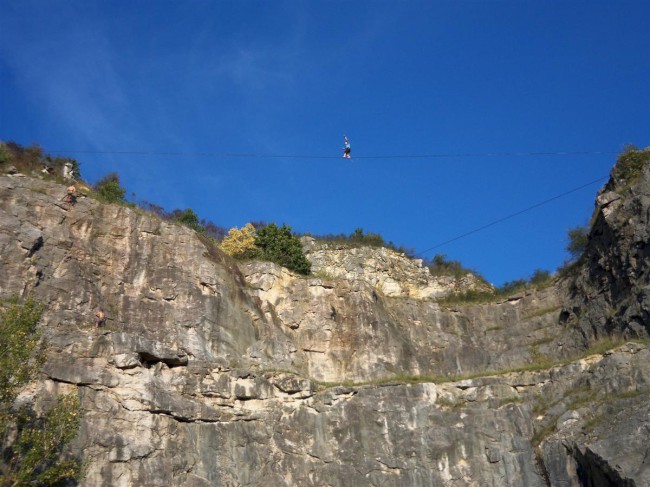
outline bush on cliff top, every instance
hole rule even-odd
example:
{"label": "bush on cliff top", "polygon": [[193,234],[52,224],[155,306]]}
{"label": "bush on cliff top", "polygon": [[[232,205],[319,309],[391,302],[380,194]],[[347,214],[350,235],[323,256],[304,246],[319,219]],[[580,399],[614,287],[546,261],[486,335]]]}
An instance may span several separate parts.
{"label": "bush on cliff top", "polygon": [[641,150],[634,146],[630,145],[625,147],[624,151],[618,158],[617,163],[613,170],[612,176],[618,180],[623,180],[627,186],[632,185],[638,180],[641,175],[643,168],[650,163],[650,149]]}
{"label": "bush on cliff top", "polygon": [[398,246],[391,241],[387,242],[380,234],[366,231],[362,228],[358,228],[348,235],[342,234],[336,234],[316,235],[308,233],[304,234],[314,238],[319,241],[329,242],[342,245],[348,247],[382,247],[399,252],[403,253],[410,257],[414,257],[415,253],[413,249]]}
{"label": "bush on cliff top", "polygon": [[204,230],[203,226],[199,222],[199,218],[197,214],[190,208],[183,211],[177,209],[178,213],[174,220],[194,230],[199,232],[203,232]]}
{"label": "bush on cliff top", "polygon": [[254,258],[259,255],[260,251],[255,243],[256,239],[256,232],[255,227],[250,223],[248,223],[240,229],[235,227],[230,229],[227,235],[223,240],[221,244],[221,249],[226,253],[236,258],[246,259],[247,258]]}
{"label": "bush on cliff top", "polygon": [[120,184],[118,173],[112,172],[107,175],[95,184],[94,189],[101,200],[110,203],[119,203],[124,202],[126,191]]}
{"label": "bush on cliff top", "polygon": [[240,229],[231,228],[221,244],[221,249],[226,253],[236,258],[243,259],[257,259],[271,261],[303,275],[309,275],[311,271],[311,264],[304,255],[301,242],[297,235],[293,234],[291,227],[284,224],[279,228],[275,223],[265,224],[258,224],[257,229],[254,223],[248,223]]}
{"label": "bush on cliff top", "polygon": [[44,153],[43,149],[37,144],[25,147],[12,141],[4,142],[0,141],[0,165],[9,166],[14,166],[17,171],[25,174],[36,173],[47,179],[53,179],[63,183],[63,167],[68,162],[72,167],[72,175],[74,179],[81,180],[80,165],[75,159],[65,157],[53,156]]}
{"label": "bush on cliff top", "polygon": [[279,228],[274,222],[257,230],[255,240],[255,244],[260,250],[260,258],[268,260],[277,263],[300,274],[307,275],[311,272],[311,264],[306,258],[303,252],[302,245],[298,237],[293,234],[290,226],[284,224]]}
{"label": "bush on cliff top", "polygon": [[456,278],[460,278],[468,274],[472,274],[482,279],[477,272],[464,267],[460,261],[448,259],[446,255],[442,254],[436,254],[431,260],[425,259],[424,263],[428,268],[432,276],[452,276]]}

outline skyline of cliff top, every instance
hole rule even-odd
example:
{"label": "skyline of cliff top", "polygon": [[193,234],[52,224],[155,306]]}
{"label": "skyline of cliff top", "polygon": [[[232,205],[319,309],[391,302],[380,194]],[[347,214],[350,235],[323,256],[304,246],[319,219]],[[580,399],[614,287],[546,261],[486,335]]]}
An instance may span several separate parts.
{"label": "skyline of cliff top", "polygon": [[[171,208],[188,208],[224,227],[243,226],[246,222],[263,220],[289,224],[298,232],[350,234],[358,226],[418,252],[607,175],[625,144],[649,145],[650,109],[650,5],[647,1],[489,2],[249,2],[157,3],[10,1],[0,3],[0,140],[42,144],[45,150],[78,159],[84,177],[93,183],[110,171],[117,171],[130,195]],[[599,185],[593,185],[425,254],[441,253],[475,269],[496,285],[530,275],[537,268],[552,270],[564,263],[567,229],[587,223]],[[351,139],[352,160],[341,159],[344,133]]]}

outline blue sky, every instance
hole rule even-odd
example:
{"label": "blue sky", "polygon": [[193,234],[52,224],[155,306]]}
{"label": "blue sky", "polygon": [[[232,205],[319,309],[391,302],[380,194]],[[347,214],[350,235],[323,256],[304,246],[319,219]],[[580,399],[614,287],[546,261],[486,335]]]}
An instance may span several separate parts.
{"label": "blue sky", "polygon": [[[624,144],[650,145],[650,1],[501,0],[357,1],[97,1],[1,0],[0,5],[0,139],[41,146],[78,159],[84,177],[92,183],[110,171],[117,171],[129,193],[169,209],[192,207],[199,215],[227,228],[261,220],[290,224],[298,232],[349,233],[359,226],[419,252],[608,174]],[[529,276],[537,268],[555,270],[566,258],[566,230],[585,223],[591,215],[598,183],[586,188],[426,253],[427,258],[439,252],[477,270],[494,284]],[[353,160],[341,159],[342,134],[350,136]],[[484,155],[491,153],[552,153],[547,155]]]}

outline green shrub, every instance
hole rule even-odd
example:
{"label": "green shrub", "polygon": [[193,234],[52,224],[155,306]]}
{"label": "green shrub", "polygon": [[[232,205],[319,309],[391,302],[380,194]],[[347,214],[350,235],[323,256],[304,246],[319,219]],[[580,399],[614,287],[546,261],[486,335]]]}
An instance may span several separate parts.
{"label": "green shrub", "polygon": [[476,272],[466,268],[462,265],[460,261],[454,260],[449,260],[445,254],[436,254],[431,261],[425,261],[425,265],[429,268],[431,275],[436,276],[452,276],[456,278],[462,277],[468,274],[473,274],[478,276]]}
{"label": "green shrub", "polygon": [[508,281],[502,284],[497,290],[497,294],[500,296],[507,296],[514,293],[521,291],[527,288],[528,282],[524,279],[516,279],[518,280]]}
{"label": "green shrub", "polygon": [[199,218],[197,214],[190,208],[189,208],[177,215],[174,220],[192,229],[200,232],[203,231],[203,227],[199,222]]}
{"label": "green shrub", "polygon": [[615,166],[612,174],[615,179],[624,181],[627,186],[634,184],[637,181],[641,174],[644,166],[650,164],[650,149],[641,150],[633,146],[627,146],[619,157]]}
{"label": "green shrub", "polygon": [[15,417],[16,438],[11,447],[12,458],[7,465],[3,476],[11,482],[7,485],[26,486],[30,485],[49,486],[64,485],[67,480],[78,480],[82,475],[82,463],[77,459],[65,457],[64,448],[77,435],[81,417],[79,396],[75,393],[59,397],[54,407],[44,417],[38,417],[32,410],[22,409]]}
{"label": "green shrub", "polygon": [[387,245],[384,239],[381,235],[374,233],[364,233],[364,230],[361,228],[356,228],[353,233],[351,233],[349,237],[349,241],[354,244],[365,246],[378,247],[383,247]]}
{"label": "green shrub", "polygon": [[18,390],[36,374],[42,362],[42,353],[39,347],[40,334],[37,330],[37,324],[44,309],[30,296],[21,305],[15,297],[8,302],[0,312],[0,403],[4,405],[11,404],[15,398]]}
{"label": "green shrub", "polygon": [[[478,290],[469,290],[462,292],[451,294],[439,300],[441,304],[449,305],[472,304],[479,304],[507,298],[512,295],[532,287],[538,288],[548,283],[553,277],[551,273],[537,268],[530,279],[519,279],[506,282],[497,288],[490,291]],[[444,256],[436,256],[433,261],[444,262]]]}
{"label": "green shrub", "polygon": [[497,291],[485,291],[470,289],[470,290],[450,294],[438,300],[439,303],[443,305],[467,305],[485,303],[495,300],[498,296]]}
{"label": "green shrub", "polygon": [[566,249],[570,254],[573,261],[578,261],[584,253],[587,247],[589,239],[589,228],[586,226],[580,226],[568,230],[568,243]]}
{"label": "green shrub", "polygon": [[6,145],[6,144],[0,141],[0,164],[7,163],[9,162],[10,158],[10,154],[9,150]]}
{"label": "green shrub", "polygon": [[107,175],[95,184],[94,189],[101,200],[110,203],[119,203],[124,202],[126,191],[120,184],[118,173],[112,172]]}
{"label": "green shrub", "polygon": [[66,163],[72,164],[72,175],[75,180],[81,180],[80,164],[74,159],[65,157],[53,156],[45,154],[42,148],[37,144],[25,147],[18,144],[12,141],[4,142],[0,141],[0,164],[10,164],[16,167],[19,172],[26,174],[41,173],[41,177],[52,178],[61,181],[63,172],[63,168]]}
{"label": "green shrub", "polygon": [[581,268],[579,261],[570,260],[566,260],[557,270],[557,274],[560,278],[564,279],[573,278],[578,275]]}
{"label": "green shrub", "polygon": [[3,460],[0,464],[0,484],[21,486],[36,485],[47,486],[62,485],[65,481],[79,479],[81,475],[81,461],[64,457],[63,451],[66,444],[76,436],[80,420],[80,407],[77,393],[59,397],[53,408],[43,416],[38,416],[29,406],[17,410],[12,408],[18,393],[23,386],[36,378],[44,356],[44,349],[37,326],[44,308],[29,296],[21,305],[16,298],[11,300],[0,309],[0,435],[3,439]]}
{"label": "green shrub", "polygon": [[533,274],[529,281],[529,283],[535,286],[539,286],[547,283],[551,280],[552,276],[550,272],[545,270],[540,269],[536,269]]}
{"label": "green shrub", "polygon": [[341,234],[328,234],[324,235],[304,234],[311,236],[317,240],[337,244],[348,247],[383,247],[398,252],[403,253],[411,258],[415,258],[416,254],[414,249],[396,245],[391,241],[386,242],[384,238],[378,234],[370,232],[365,232],[362,228],[358,228],[349,235]]}
{"label": "green shrub", "polygon": [[257,230],[255,241],[256,246],[261,250],[261,258],[277,263],[289,269],[304,275],[308,275],[311,270],[311,263],[305,258],[299,238],[292,233],[291,227],[283,224],[282,227],[278,227],[274,222]]}

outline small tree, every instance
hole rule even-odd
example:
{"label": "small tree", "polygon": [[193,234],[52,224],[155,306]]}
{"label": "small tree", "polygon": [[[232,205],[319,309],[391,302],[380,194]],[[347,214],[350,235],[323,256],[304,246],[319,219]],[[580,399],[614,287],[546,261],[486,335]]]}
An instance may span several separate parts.
{"label": "small tree", "polygon": [[254,227],[251,223],[248,223],[240,229],[234,227],[229,230],[227,236],[222,240],[221,247],[224,252],[236,258],[253,258],[260,254],[259,248],[256,245],[256,231]]}
{"label": "small tree", "polygon": [[378,247],[388,246],[387,245],[382,236],[378,234],[372,233],[365,233],[362,228],[356,228],[353,233],[350,234],[349,238],[349,242],[365,246]]}
{"label": "small tree", "polygon": [[107,175],[95,184],[94,189],[102,200],[111,203],[116,203],[123,202],[125,197],[126,191],[120,184],[118,173],[112,172]]}
{"label": "small tree", "polygon": [[516,279],[518,280],[509,281],[504,283],[498,288],[497,292],[502,295],[507,295],[521,290],[526,288],[527,284],[526,279]]}
{"label": "small tree", "polygon": [[42,352],[39,348],[40,335],[37,329],[37,324],[44,309],[33,298],[28,297],[23,304],[19,304],[17,298],[12,299],[0,312],[0,403],[3,408],[0,415],[7,412],[4,408],[10,406],[17,394],[19,389],[37,373],[43,358]]}
{"label": "small tree", "polygon": [[529,282],[533,285],[539,285],[543,284],[547,282],[551,279],[551,273],[548,271],[540,269],[536,269],[531,277]]}
{"label": "small tree", "polygon": [[587,226],[580,226],[568,230],[568,244],[566,248],[570,254],[573,261],[578,261],[585,251],[589,240],[589,230]]}
{"label": "small tree", "polygon": [[38,416],[28,406],[18,410],[12,407],[21,388],[36,377],[44,356],[43,347],[37,327],[44,308],[30,297],[21,304],[15,298],[0,309],[0,435],[3,439],[2,461],[0,465],[0,484],[16,486],[39,485],[47,486],[62,485],[68,480],[80,479],[82,473],[81,462],[75,459],[65,458],[63,451],[66,444],[76,436],[80,420],[79,398],[75,393],[59,397],[55,406],[45,416]]}
{"label": "small tree", "polygon": [[59,397],[54,407],[43,417],[36,416],[32,411],[24,410],[16,415],[16,439],[11,448],[13,454],[9,463],[5,477],[12,480],[8,485],[26,486],[31,485],[53,486],[58,485],[68,485],[66,481],[79,479],[82,475],[82,463],[78,460],[71,458],[66,458],[63,451],[66,444],[76,437],[80,422],[80,401],[76,392]]}
{"label": "small tree", "polygon": [[175,220],[180,223],[192,229],[200,232],[203,231],[203,228],[199,222],[199,217],[190,207],[183,212],[178,215]]}
{"label": "small tree", "polygon": [[9,162],[10,158],[10,152],[6,144],[5,143],[0,141],[0,164],[1,164]]}
{"label": "small tree", "polygon": [[456,260],[449,260],[445,254],[436,254],[428,265],[428,267],[432,275],[442,276],[445,275],[453,276],[457,278],[461,277],[466,274],[472,272],[469,270],[464,268],[460,262]]}
{"label": "small tree", "polygon": [[306,258],[302,250],[302,245],[298,237],[292,234],[291,227],[283,224],[280,228],[274,223],[268,225],[257,230],[255,242],[256,246],[260,248],[262,258],[275,262],[287,268],[304,275],[308,275],[311,271],[311,264]]}

